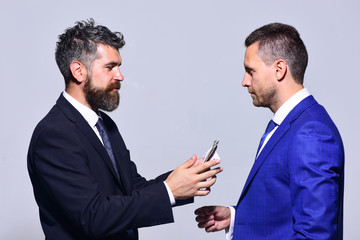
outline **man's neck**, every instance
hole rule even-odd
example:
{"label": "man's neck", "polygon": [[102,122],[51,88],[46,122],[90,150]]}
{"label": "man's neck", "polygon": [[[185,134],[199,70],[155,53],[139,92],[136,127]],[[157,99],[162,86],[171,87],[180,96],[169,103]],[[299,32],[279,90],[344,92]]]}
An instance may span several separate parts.
{"label": "man's neck", "polygon": [[86,100],[86,99],[85,95],[82,90],[78,89],[70,88],[72,87],[67,87],[65,90],[65,92],[75,99],[77,101],[87,107],[96,112],[98,111],[93,110]]}
{"label": "man's neck", "polygon": [[285,86],[286,89],[279,89],[278,92],[278,100],[274,106],[272,106],[271,105],[270,110],[274,113],[287,101],[298,92],[305,88],[300,84],[293,84],[289,86]]}

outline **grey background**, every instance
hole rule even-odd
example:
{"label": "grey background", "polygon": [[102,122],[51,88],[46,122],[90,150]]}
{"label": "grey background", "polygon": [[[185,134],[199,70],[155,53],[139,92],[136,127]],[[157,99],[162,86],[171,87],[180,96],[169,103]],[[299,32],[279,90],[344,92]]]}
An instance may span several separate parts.
{"label": "grey background", "polygon": [[122,71],[125,77],[121,91],[121,103],[119,109],[110,114],[117,123],[140,173],[147,178],[151,178],[182,163],[194,153],[201,155],[209,148],[214,139],[220,139],[219,152],[224,170],[209,196],[196,199],[194,204],[174,209],[175,223],[140,230],[140,239],[224,239],[224,232],[208,234],[196,227],[193,211],[199,206],[213,204],[230,205],[236,203],[253,162],[258,142],[267,122],[273,114],[267,109],[254,107],[246,89],[241,86],[243,74],[244,39],[253,30],[265,24],[276,21],[291,24],[298,29],[308,49],[310,60],[304,84],[321,104],[325,106],[341,132],[346,150],[345,207],[344,233],[345,239],[359,239],[358,218],[360,207],[358,203],[360,178],[358,157],[359,151],[357,136],[360,132],[357,122],[359,115],[359,66],[360,18],[358,1],[305,0],[301,1],[188,1],[143,0],[133,1],[42,1],[3,1],[0,9],[1,31],[0,77],[1,81],[0,107],[1,111],[0,160],[0,239],[44,239],[26,167],[26,157],[29,140],[36,124],[51,108],[65,85],[55,63],[54,52],[57,36],[76,21],[93,17],[96,21],[124,34],[127,43],[121,52],[123,59]]}

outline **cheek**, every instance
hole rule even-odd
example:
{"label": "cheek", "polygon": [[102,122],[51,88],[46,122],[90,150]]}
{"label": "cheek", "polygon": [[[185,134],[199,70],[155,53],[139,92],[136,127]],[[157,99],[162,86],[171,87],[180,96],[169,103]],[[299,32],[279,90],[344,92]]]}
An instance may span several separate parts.
{"label": "cheek", "polygon": [[259,74],[257,74],[257,75],[253,77],[253,84],[252,82],[253,88],[254,88],[261,91],[263,89],[264,83],[264,76]]}
{"label": "cheek", "polygon": [[92,77],[93,85],[99,87],[105,87],[110,83],[111,79],[111,77],[107,75],[109,74],[99,73],[100,72],[93,74]]}
{"label": "cheek", "polygon": [[257,76],[253,75],[255,76],[252,77],[251,86],[254,90],[258,89],[259,84]]}

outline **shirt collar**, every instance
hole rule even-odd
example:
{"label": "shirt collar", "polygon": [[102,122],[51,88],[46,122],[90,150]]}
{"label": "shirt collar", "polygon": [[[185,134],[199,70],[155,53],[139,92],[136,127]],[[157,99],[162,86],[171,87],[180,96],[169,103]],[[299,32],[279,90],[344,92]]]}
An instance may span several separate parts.
{"label": "shirt collar", "polygon": [[294,107],[298,104],[304,99],[309,96],[310,96],[310,92],[305,88],[299,91],[291,97],[277,110],[272,119],[277,125],[280,125],[282,122]]}
{"label": "shirt collar", "polygon": [[91,127],[94,127],[98,120],[99,116],[98,114],[88,107],[82,104],[70,95],[64,91],[63,92],[63,96],[69,101],[72,106],[76,108],[88,123]]}

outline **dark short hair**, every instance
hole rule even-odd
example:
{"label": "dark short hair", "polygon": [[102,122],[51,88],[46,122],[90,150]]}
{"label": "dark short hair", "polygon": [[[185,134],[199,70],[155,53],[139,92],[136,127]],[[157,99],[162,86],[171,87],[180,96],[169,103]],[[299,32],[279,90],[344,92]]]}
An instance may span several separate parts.
{"label": "dark short hair", "polygon": [[66,87],[70,81],[74,79],[70,70],[70,64],[74,61],[78,61],[84,64],[87,69],[91,69],[92,63],[96,56],[97,48],[99,44],[110,46],[118,50],[125,45],[124,36],[119,32],[111,32],[107,27],[100,25],[96,25],[94,20],[92,18],[86,21],[79,21],[75,23],[75,26],[66,29],[63,34],[59,35],[59,39],[56,45],[56,49],[55,56],[57,64],[65,80]]}
{"label": "dark short hair", "polygon": [[258,56],[268,65],[279,59],[284,59],[289,67],[291,73],[295,81],[303,85],[304,76],[308,61],[308,54],[305,46],[297,30],[292,26],[280,23],[271,23],[255,30],[245,39],[245,46],[248,47],[254,43],[259,42]]}

